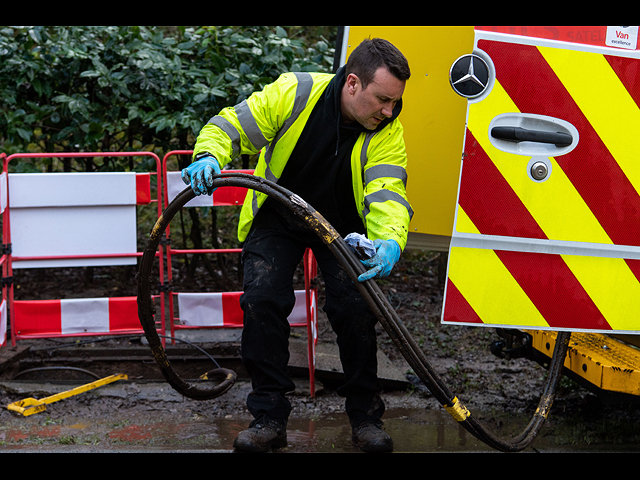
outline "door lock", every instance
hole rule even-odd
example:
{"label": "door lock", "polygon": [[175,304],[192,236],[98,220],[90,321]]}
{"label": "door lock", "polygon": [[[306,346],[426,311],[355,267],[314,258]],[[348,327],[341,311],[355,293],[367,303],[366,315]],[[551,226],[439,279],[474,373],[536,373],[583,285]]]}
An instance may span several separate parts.
{"label": "door lock", "polygon": [[544,180],[547,176],[549,172],[547,165],[541,161],[537,161],[531,165],[530,172],[532,177],[536,180],[540,181]]}

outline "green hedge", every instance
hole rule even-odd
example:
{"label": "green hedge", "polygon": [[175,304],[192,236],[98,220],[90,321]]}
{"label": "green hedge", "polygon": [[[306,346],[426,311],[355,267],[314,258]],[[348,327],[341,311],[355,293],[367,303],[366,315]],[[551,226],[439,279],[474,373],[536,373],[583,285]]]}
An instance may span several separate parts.
{"label": "green hedge", "polygon": [[[47,26],[17,27],[7,26],[0,29],[0,152],[111,151],[154,151],[160,155],[175,149],[191,149],[201,126],[223,107],[236,104],[286,71],[331,71],[334,51],[331,35],[336,27],[209,26],[203,27],[103,26]],[[53,159],[19,161],[11,168],[19,171],[55,171],[58,167]],[[128,169],[124,160],[105,160],[92,161],[73,168],[92,171]]]}

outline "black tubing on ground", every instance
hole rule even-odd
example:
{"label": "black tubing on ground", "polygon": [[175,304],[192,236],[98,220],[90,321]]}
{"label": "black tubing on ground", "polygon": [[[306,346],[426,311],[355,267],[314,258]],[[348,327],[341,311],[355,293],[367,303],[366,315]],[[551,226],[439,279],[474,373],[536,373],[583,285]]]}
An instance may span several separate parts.
{"label": "black tubing on ground", "polygon": [[[256,176],[226,171],[214,179],[214,187],[233,186],[256,190],[268,195],[289,208],[306,222],[309,227],[322,239],[348,273],[387,333],[416,374],[436,398],[466,430],[483,442],[499,451],[512,452],[522,451],[533,443],[551,408],[561,375],[571,333],[559,332],[557,338],[547,382],[536,411],[526,428],[513,439],[503,440],[483,426],[459,401],[450,391],[402,323],[375,281],[358,282],[357,278],[365,269],[345,241],[326,220],[300,197],[274,183]],[[139,316],[154,356],[163,374],[172,387],[187,397],[197,399],[210,399],[225,393],[235,381],[235,377],[212,389],[205,389],[186,383],[175,374],[164,352],[155,327],[153,305],[149,289],[152,263],[161,237],[171,219],[188,201],[196,196],[188,186],[171,202],[153,228],[141,262],[138,277],[138,294]]]}

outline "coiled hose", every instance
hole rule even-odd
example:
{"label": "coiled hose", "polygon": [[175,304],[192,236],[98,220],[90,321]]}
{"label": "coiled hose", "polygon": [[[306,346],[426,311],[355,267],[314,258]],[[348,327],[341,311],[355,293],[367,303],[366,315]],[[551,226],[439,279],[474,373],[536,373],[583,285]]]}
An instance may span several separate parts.
{"label": "coiled hose", "polygon": [[[535,439],[548,415],[560,380],[571,333],[562,332],[558,334],[546,385],[535,413],[529,423],[519,435],[509,440],[501,439],[482,425],[448,388],[431,365],[387,300],[375,281],[358,282],[357,278],[365,269],[351,249],[333,227],[311,206],[298,196],[274,183],[256,176],[225,171],[214,179],[213,186],[217,188],[227,186],[241,187],[262,192],[289,208],[302,219],[325,243],[348,273],[387,333],[416,374],[440,403],[466,430],[492,448],[505,452],[519,452],[530,446]],[[200,400],[211,399],[224,394],[236,381],[235,373],[223,368],[208,373],[226,377],[222,383],[212,388],[205,388],[185,382],[176,374],[166,356],[156,329],[154,319],[155,310],[150,291],[151,269],[158,245],[162,235],[174,215],[189,201],[196,196],[188,186],[166,208],[152,230],[140,264],[138,275],[138,314],[153,355],[166,380],[175,390],[189,398]]]}

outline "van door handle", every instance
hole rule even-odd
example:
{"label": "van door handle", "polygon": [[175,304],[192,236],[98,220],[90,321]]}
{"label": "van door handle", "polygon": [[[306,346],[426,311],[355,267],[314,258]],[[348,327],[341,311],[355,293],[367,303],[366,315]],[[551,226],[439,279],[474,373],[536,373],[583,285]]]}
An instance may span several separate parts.
{"label": "van door handle", "polygon": [[568,146],[572,144],[573,138],[571,134],[560,132],[554,132],[524,129],[519,127],[514,127],[498,126],[492,128],[491,135],[495,138],[508,141],[519,142],[524,141],[542,143],[553,144],[560,148]]}

